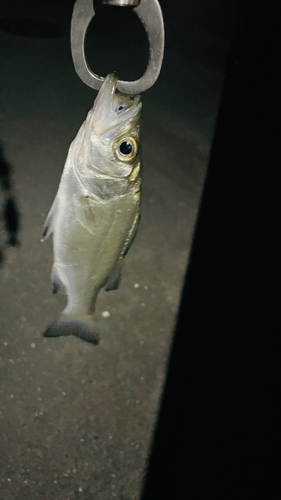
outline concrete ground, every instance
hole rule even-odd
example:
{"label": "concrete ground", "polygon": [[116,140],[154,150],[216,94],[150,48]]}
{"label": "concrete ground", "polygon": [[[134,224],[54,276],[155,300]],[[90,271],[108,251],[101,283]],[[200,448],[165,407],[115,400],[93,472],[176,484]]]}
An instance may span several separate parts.
{"label": "concrete ground", "polygon": [[[42,332],[64,307],[65,296],[52,296],[49,278],[52,262],[52,241],[40,242],[42,226],[57,189],[68,148],[92,104],[96,93],[81,82],[73,67],[68,35],[52,38],[40,38],[0,32],[1,54],[1,87],[0,138],[7,164],[12,167],[12,192],[20,213],[19,247],[7,246],[4,223],[1,227],[2,266],[0,270],[0,500],[64,500],[80,498],[87,500],[129,500],[139,498],[141,486],[158,407],[174,325],[205,173],[223,76],[223,64],[228,42],[226,38],[212,36],[200,28],[193,30],[188,52],[175,45],[168,45],[161,75],[155,86],[143,95],[143,153],[144,173],[141,223],[138,235],[125,261],[120,289],[112,293],[100,292],[96,313],[102,333],[99,346],[88,345],[74,338],[42,339]],[[106,71],[107,54],[102,42],[98,48],[100,69]],[[0,193],[2,207],[6,195],[3,189]],[[110,314],[105,319],[102,314],[105,310]]]}

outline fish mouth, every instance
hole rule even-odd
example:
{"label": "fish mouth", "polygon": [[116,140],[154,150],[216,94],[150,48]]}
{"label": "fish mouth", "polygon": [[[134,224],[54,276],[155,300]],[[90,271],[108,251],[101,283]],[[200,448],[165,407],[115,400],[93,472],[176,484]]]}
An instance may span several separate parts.
{"label": "fish mouth", "polygon": [[104,80],[97,96],[94,103],[94,109],[96,112],[105,105],[108,106],[113,100],[116,90],[118,79],[117,75],[113,74],[109,74]]}
{"label": "fish mouth", "polygon": [[92,122],[95,133],[100,136],[105,135],[111,130],[118,128],[123,123],[130,120],[140,112],[141,106],[141,95],[135,95],[125,94],[117,90],[117,86],[118,78],[116,74],[109,74],[105,79],[95,100],[93,110]]}

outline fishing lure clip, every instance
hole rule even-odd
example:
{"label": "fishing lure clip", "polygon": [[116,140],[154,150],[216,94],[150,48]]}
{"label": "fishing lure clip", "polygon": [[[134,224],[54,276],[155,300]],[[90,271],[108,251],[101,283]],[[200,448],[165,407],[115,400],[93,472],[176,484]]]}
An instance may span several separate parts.
{"label": "fishing lure clip", "polygon": [[[125,93],[134,94],[138,94],[150,88],[156,81],[159,75],[162,64],[164,52],[164,25],[162,13],[158,0],[102,0],[103,4],[118,6],[132,6],[135,12],[146,29],[149,43],[149,59],[146,71],[140,79],[131,82],[119,80],[117,86],[118,90]],[[71,48],[73,61],[76,72],[84,83],[92,88],[99,90],[104,80],[104,78],[93,73],[88,66],[85,56],[84,48],[86,32],[91,21],[95,14],[93,0],[77,0],[74,6],[71,25]]]}

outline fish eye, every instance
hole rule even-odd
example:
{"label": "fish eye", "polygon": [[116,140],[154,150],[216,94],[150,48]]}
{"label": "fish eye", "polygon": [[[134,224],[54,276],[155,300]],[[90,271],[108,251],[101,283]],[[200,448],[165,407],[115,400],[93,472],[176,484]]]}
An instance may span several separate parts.
{"label": "fish eye", "polygon": [[124,110],[128,109],[127,108],[127,106],[123,104],[120,104],[120,106],[119,104],[115,110],[116,113],[119,114]]}
{"label": "fish eye", "polygon": [[125,155],[129,155],[132,151],[133,147],[130,141],[125,141],[121,143],[119,147],[121,153]]}
{"label": "fish eye", "polygon": [[138,149],[136,140],[132,137],[121,137],[114,145],[114,150],[115,154],[119,160],[127,162],[133,160],[137,154],[138,150]]}

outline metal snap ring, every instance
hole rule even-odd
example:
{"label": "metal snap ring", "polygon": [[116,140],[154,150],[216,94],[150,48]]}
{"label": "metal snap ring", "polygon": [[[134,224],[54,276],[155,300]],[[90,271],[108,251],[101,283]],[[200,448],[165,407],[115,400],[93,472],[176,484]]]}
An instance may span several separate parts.
{"label": "metal snap ring", "polygon": [[[149,43],[149,59],[146,71],[140,79],[131,82],[127,81],[119,80],[117,84],[118,90],[125,93],[136,94],[143,92],[150,88],[156,81],[159,75],[162,64],[164,52],[164,25],[162,13],[158,0],[116,0],[104,0],[104,3],[119,5],[138,5],[133,9],[146,29]],[[91,21],[95,14],[93,0],[77,0],[74,7],[71,24],[71,49],[74,66],[77,73],[83,82],[90,87],[94,89],[99,90],[104,80],[104,78],[93,73],[88,66],[85,56],[84,48],[86,32]]]}

